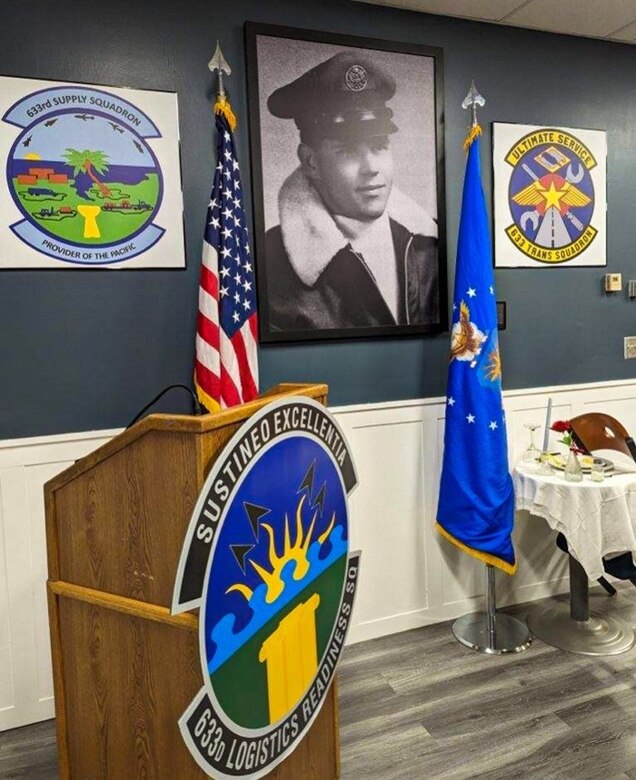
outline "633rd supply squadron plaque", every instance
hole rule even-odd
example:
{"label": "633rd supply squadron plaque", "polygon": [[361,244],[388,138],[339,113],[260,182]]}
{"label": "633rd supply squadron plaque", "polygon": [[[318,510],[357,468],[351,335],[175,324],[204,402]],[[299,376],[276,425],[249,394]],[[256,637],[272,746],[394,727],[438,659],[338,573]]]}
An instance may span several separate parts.
{"label": "633rd supply squadron plaque", "polygon": [[0,216],[4,229],[0,231],[0,268],[156,268],[185,267],[176,94],[162,92],[5,77],[0,77],[0,155],[7,175],[0,182]]}
{"label": "633rd supply squadron plaque", "polygon": [[495,227],[495,266],[500,267],[606,266],[606,137],[604,131],[494,123]]}
{"label": "633rd supply squadron plaque", "polygon": [[199,638],[203,686],[179,721],[182,735],[198,766],[216,778],[259,778],[268,773],[295,749],[317,716],[334,675],[351,619],[360,554],[350,553],[347,500],[357,481],[351,454],[338,425],[325,407],[308,398],[291,397],[274,402],[258,412],[239,429],[215,462],[195,506],[181,556],[173,598],[173,614],[199,607]]}

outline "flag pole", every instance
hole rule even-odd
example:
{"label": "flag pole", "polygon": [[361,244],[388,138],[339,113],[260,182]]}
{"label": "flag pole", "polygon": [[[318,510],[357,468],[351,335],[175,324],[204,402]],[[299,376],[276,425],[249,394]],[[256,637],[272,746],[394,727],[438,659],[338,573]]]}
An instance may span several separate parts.
{"label": "flag pole", "polygon": [[[486,612],[478,612],[465,615],[459,618],[453,623],[452,630],[455,637],[462,644],[478,652],[495,655],[525,651],[532,642],[527,626],[521,621],[508,615],[497,612],[496,599],[495,567],[487,562],[486,567]],[[477,116],[477,108],[485,105],[485,99],[477,90],[473,79],[468,93],[462,104],[462,109],[471,109],[471,125],[464,147],[467,150],[475,138],[482,133]]]}

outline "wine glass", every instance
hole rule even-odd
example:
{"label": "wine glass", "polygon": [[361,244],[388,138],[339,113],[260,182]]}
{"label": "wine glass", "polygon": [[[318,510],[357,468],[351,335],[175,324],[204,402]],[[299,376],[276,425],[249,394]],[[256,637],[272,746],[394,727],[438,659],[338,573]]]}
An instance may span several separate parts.
{"label": "wine glass", "polygon": [[539,469],[540,465],[540,452],[535,444],[534,437],[535,431],[541,427],[539,423],[524,423],[524,427],[528,429],[530,433],[530,442],[522,457],[522,463],[525,469],[535,471]]}

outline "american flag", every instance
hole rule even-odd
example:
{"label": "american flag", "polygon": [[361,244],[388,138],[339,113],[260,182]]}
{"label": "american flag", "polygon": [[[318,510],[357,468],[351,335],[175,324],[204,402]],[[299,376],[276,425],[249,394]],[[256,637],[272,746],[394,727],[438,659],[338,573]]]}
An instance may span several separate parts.
{"label": "american flag", "polygon": [[258,393],[257,326],[257,310],[254,274],[246,219],[242,204],[241,180],[232,131],[225,114],[216,112],[217,145],[217,163],[212,194],[208,209],[203,245],[196,344],[195,371],[195,384],[200,401],[210,412],[252,400]]}

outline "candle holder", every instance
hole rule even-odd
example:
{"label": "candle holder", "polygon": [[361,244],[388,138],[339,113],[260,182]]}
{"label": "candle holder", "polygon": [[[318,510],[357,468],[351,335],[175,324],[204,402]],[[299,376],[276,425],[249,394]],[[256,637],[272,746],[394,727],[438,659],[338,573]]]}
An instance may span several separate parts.
{"label": "candle holder", "polygon": [[537,473],[541,475],[548,476],[552,475],[554,471],[550,463],[551,453],[546,451],[542,451],[539,456],[539,462],[537,470]]}

